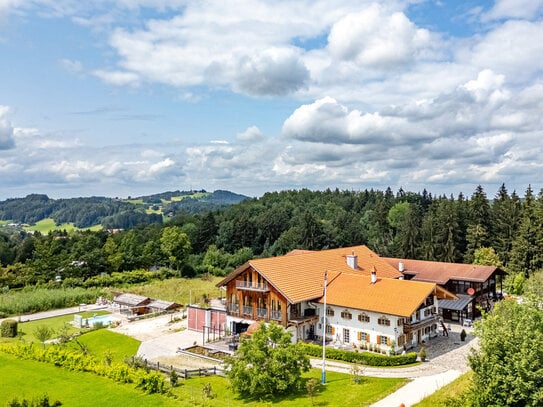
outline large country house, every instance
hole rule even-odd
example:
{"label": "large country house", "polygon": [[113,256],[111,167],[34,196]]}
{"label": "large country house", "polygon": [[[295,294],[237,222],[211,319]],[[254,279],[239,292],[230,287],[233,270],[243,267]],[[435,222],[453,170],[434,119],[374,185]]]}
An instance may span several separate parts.
{"label": "large country house", "polygon": [[[387,349],[392,346],[402,349],[404,345],[408,348],[437,334],[438,316],[438,299],[455,299],[454,295],[434,283],[411,281],[404,280],[402,273],[365,246],[355,246],[346,248],[318,251],[305,251],[297,250],[283,256],[250,260],[223,279],[217,286],[226,288],[227,327],[233,333],[242,333],[255,321],[275,321],[283,326],[293,334],[293,340],[322,340],[322,335],[326,335],[326,341],[339,345],[358,345],[365,342]],[[325,296],[325,278],[327,283]]]}
{"label": "large country house", "polygon": [[493,266],[441,262],[392,258],[382,258],[403,274],[406,280],[436,283],[457,296],[458,300],[453,301],[447,300],[439,302],[439,312],[442,317],[447,320],[463,322],[467,320],[471,321],[481,316],[481,309],[489,310],[494,302],[502,297],[502,280],[504,273],[500,268]]}

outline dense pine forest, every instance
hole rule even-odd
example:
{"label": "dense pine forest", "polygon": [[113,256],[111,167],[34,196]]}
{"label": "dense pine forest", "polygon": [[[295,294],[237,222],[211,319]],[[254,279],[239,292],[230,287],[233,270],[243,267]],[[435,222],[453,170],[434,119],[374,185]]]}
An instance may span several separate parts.
{"label": "dense pine forest", "polygon": [[513,291],[522,285],[522,281],[543,267],[543,191],[536,196],[530,187],[520,196],[503,186],[490,198],[480,185],[470,196],[434,196],[430,193],[385,190],[343,191],[339,190],[311,191],[306,189],[267,193],[260,198],[250,199],[219,209],[199,212],[181,211],[162,222],[146,223],[114,233],[106,231],[52,232],[46,235],[34,234],[0,227],[0,287],[18,287],[37,284],[76,286],[106,286],[114,279],[144,279],[166,274],[189,276],[204,274],[224,275],[252,257],[281,255],[293,249],[319,249],[364,244],[383,256],[453,262],[461,262],[498,265],[509,273],[507,289]]}

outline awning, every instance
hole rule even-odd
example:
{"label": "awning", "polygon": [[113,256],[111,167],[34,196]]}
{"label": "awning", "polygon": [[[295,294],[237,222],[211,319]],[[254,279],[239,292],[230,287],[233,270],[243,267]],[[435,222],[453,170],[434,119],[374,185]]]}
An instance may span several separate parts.
{"label": "awning", "polygon": [[439,308],[457,311],[461,311],[465,309],[474,298],[474,297],[467,295],[457,294],[458,300],[439,300],[438,303]]}

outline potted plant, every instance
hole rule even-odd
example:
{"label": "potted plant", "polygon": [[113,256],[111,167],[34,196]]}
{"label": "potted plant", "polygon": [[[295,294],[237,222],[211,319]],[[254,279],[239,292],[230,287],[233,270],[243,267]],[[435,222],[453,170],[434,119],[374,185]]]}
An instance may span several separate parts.
{"label": "potted plant", "polygon": [[421,347],[420,351],[419,352],[419,356],[421,361],[423,362],[425,361],[427,356],[426,353],[425,347]]}
{"label": "potted plant", "polygon": [[461,341],[465,341],[465,339],[467,335],[466,331],[464,330],[466,329],[462,329],[461,334],[460,332],[460,337]]}

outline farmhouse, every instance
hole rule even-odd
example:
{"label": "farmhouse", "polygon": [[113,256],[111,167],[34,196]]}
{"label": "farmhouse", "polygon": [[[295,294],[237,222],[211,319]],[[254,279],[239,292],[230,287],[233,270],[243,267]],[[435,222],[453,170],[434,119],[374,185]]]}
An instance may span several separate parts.
{"label": "farmhouse", "polygon": [[488,310],[492,307],[493,302],[501,298],[502,288],[502,279],[505,273],[497,267],[493,266],[428,261],[392,258],[382,258],[403,274],[406,280],[428,282],[439,284],[458,297],[458,301],[441,301],[439,305],[439,312],[442,317],[447,320],[464,322],[466,320],[473,320],[481,315],[481,309]]}
{"label": "farmhouse", "polygon": [[234,333],[244,332],[255,321],[275,321],[283,326],[293,334],[293,340],[321,340],[324,334],[327,341],[341,346],[354,345],[365,342],[383,347],[402,346],[410,347],[437,334],[438,314],[437,299],[456,299],[454,295],[434,283],[403,280],[403,274],[364,245],[346,248],[318,251],[294,251],[284,256],[250,260],[230,274],[216,285],[226,288],[227,327]]}

